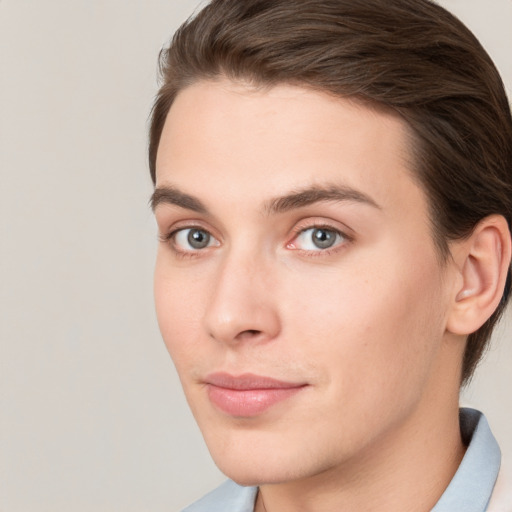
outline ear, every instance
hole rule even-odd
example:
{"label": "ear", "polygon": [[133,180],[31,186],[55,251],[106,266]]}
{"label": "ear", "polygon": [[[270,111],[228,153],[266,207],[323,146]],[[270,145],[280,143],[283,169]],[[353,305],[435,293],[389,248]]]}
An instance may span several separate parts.
{"label": "ear", "polygon": [[493,313],[498,306],[501,299],[510,265],[511,255],[511,235],[506,221],[502,215],[492,215],[479,222],[470,237],[454,244],[452,248],[452,255],[459,274],[453,293],[452,305],[447,323],[447,330],[452,333],[462,335],[467,335],[479,329]]}

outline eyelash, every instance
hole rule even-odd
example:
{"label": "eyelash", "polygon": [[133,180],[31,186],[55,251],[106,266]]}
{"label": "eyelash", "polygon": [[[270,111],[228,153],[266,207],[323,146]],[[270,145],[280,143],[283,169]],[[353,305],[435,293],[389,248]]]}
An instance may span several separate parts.
{"label": "eyelash", "polygon": [[[308,257],[318,257],[330,255],[340,251],[344,246],[353,241],[353,237],[338,229],[329,224],[319,223],[298,225],[294,228],[292,240],[284,245],[287,249],[297,251],[302,255]],[[333,233],[337,236],[341,237],[342,241],[333,247],[315,250],[310,250],[290,247],[293,241],[297,239],[301,234],[309,230],[315,230],[315,229],[328,231]],[[179,227],[159,236],[160,241],[169,245],[177,258],[186,259],[200,257],[205,249],[187,250],[182,250],[178,249],[175,243],[175,237],[179,232],[187,230],[195,229],[206,232],[211,236],[216,239],[209,230],[197,225],[190,225]]]}
{"label": "eyelash", "polygon": [[[314,224],[297,225],[294,229],[294,234],[291,242],[286,243],[286,247],[296,251],[307,257],[317,257],[328,256],[336,253],[342,250],[344,246],[353,241],[353,237],[340,230],[340,229],[325,223],[312,223]],[[331,232],[341,237],[342,241],[331,247],[323,249],[313,250],[299,249],[301,248],[293,249],[289,247],[301,234],[310,230],[323,230]]]}

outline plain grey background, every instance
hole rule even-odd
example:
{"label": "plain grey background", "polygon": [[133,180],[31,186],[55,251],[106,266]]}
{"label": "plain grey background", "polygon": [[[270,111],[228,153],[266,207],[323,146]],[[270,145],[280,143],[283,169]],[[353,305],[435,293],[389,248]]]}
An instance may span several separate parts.
{"label": "plain grey background", "polygon": [[[224,479],[211,462],[184,400],[174,369],[158,333],[152,300],[152,270],[157,233],[147,204],[151,189],[145,156],[147,119],[156,87],[156,57],[161,46],[198,3],[191,0],[1,0],[0,5],[0,429],[0,512],[175,511]],[[512,315],[509,309],[501,331],[471,387],[464,393],[463,401],[484,409],[508,459],[512,459],[512,378]],[[461,17],[476,33],[496,61],[511,94],[512,86],[512,0],[445,0],[440,2]]]}

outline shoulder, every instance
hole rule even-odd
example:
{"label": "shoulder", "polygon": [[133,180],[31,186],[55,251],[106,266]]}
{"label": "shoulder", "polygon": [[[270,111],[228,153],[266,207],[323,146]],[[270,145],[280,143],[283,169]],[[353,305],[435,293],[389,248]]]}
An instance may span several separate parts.
{"label": "shoulder", "polygon": [[243,487],[230,480],[229,480],[212,491],[199,500],[183,510],[182,512],[225,512],[229,510],[231,512],[253,512],[254,504],[257,492],[257,487]]}
{"label": "shoulder", "polygon": [[512,473],[509,465],[502,463],[498,477],[494,488],[493,493],[486,512],[512,512]]}

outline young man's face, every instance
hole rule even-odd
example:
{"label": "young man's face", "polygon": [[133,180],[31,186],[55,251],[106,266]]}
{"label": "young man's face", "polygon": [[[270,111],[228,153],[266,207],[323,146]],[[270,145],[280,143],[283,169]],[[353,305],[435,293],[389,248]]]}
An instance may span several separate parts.
{"label": "young man's face", "polygon": [[318,92],[285,85],[259,91],[225,81],[196,83],[180,93],[172,106],[161,139],[157,161],[156,216],[161,237],[155,273],[155,293],[158,318],[163,337],[176,366],[189,403],[215,461],[227,475],[244,484],[288,481],[355,464],[402,445],[429,426],[430,419],[456,405],[462,344],[448,343],[445,327],[453,294],[455,274],[450,264],[441,265],[433,243],[426,198],[410,172],[405,124],[396,116]]}

